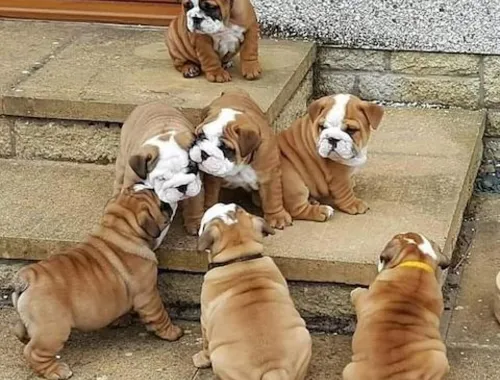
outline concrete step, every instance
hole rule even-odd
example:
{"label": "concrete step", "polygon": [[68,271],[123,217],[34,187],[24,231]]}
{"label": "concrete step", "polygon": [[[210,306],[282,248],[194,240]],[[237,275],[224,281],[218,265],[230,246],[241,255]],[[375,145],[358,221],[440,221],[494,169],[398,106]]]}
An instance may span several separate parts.
{"label": "concrete step", "polygon": [[[484,112],[456,110],[394,109],[388,111],[383,123],[373,137],[367,166],[356,176],[357,194],[372,207],[366,215],[352,216],[338,212],[330,222],[322,223],[297,221],[293,226],[266,239],[266,254],[274,257],[288,280],[356,284],[368,284],[376,273],[375,265],[379,252],[393,234],[409,230],[419,231],[432,237],[450,255],[453,249],[481,156],[481,140],[484,124]],[[0,255],[5,258],[28,259],[42,259],[57,248],[81,240],[98,220],[110,194],[113,177],[113,165],[103,166],[43,161],[4,160],[0,162],[0,182],[3,196],[0,200]],[[158,252],[161,269],[203,273],[206,268],[206,256],[195,252],[195,238],[187,237],[177,222]]]}
{"label": "concrete step", "polygon": [[[231,71],[233,82],[222,84],[209,84],[204,77],[186,79],[174,69],[164,42],[164,28],[147,28],[79,23],[0,21],[0,38],[3,42],[4,61],[0,67],[5,68],[0,79],[0,97],[2,105],[2,114],[10,116],[78,120],[90,120],[102,122],[123,122],[134,107],[148,101],[166,99],[175,107],[180,108],[193,122],[198,123],[201,110],[225,89],[235,86],[245,89],[253,96],[273,123],[284,110],[285,106],[293,97],[314,62],[316,51],[314,43],[264,39],[260,43],[260,58],[263,69],[263,77],[257,81],[245,81],[239,72],[238,57]],[[312,90],[312,74],[307,80],[309,96]],[[19,45],[27,47],[19,52]]]}

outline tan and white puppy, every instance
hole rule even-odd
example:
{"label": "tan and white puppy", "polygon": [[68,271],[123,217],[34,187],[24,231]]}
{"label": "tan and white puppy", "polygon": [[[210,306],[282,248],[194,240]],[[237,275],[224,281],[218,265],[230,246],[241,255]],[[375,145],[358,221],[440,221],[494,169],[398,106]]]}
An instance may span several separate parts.
{"label": "tan and white puppy", "polygon": [[263,255],[263,236],[275,233],[264,219],[249,214],[242,208],[234,204],[216,204],[206,212],[201,223],[198,247],[200,251],[208,251],[209,270],[204,277],[201,296],[201,323],[203,338],[203,349],[192,358],[195,366],[200,368],[212,366],[214,374],[221,380],[237,379],[256,380],[271,380],[278,379],[301,380],[305,378],[311,356],[311,337],[290,296],[286,281],[272,259]]}
{"label": "tan and white puppy", "polygon": [[367,147],[372,130],[377,130],[384,113],[382,106],[361,100],[355,96],[346,94],[339,94],[334,96],[326,96],[315,101],[310,105],[306,114],[294,122],[291,127],[281,132],[278,137],[280,151],[284,202],[285,208],[294,219],[325,221],[333,215],[333,206],[349,214],[365,213],[368,208],[367,204],[355,196],[353,189],[354,185],[352,177],[355,171],[367,162]]}
{"label": "tan and white puppy", "polygon": [[158,246],[169,227],[173,213],[169,205],[160,201],[154,191],[126,189],[107,203],[99,226],[85,241],[49,258],[22,268],[14,280],[13,302],[20,318],[14,330],[19,339],[25,343],[24,356],[34,371],[48,379],[67,379],[73,374],[68,365],[55,359],[69,337],[71,330],[91,331],[103,328],[131,310],[137,312],[148,329],[164,340],[177,340],[182,334],[182,330],[171,322],[157,289],[157,260],[153,250]]}
{"label": "tan and white puppy", "polygon": [[378,276],[368,289],[357,288],[351,292],[351,299],[356,310],[358,324],[352,342],[353,355],[352,361],[343,371],[343,380],[404,380],[417,379],[440,380],[448,373],[449,369],[445,345],[442,340],[439,329],[440,319],[444,308],[442,291],[439,282],[438,267],[445,270],[449,265],[449,259],[443,255],[437,245],[420,234],[414,233],[398,234],[387,244],[380,256]]}
{"label": "tan and white puppy", "polygon": [[226,82],[231,80],[231,76],[226,68],[230,67],[232,58],[240,51],[241,73],[246,79],[251,80],[258,78],[262,71],[258,59],[259,26],[255,12],[250,0],[183,0],[183,10],[177,18],[173,20],[166,32],[166,43],[175,68],[182,73],[185,78],[192,78],[198,76],[203,72],[210,82]]}
{"label": "tan and white puppy", "polygon": [[[182,113],[164,102],[158,101],[138,106],[133,111],[122,126],[119,152],[117,158],[113,195],[118,194],[121,189],[126,189],[135,184],[142,183],[145,187],[154,189],[161,200],[170,205],[175,214],[178,202],[197,196],[200,192],[202,185],[197,165],[189,159],[189,150],[194,142],[194,126],[186,119]],[[187,230],[193,234],[197,231],[200,214],[196,214],[196,199],[183,202],[184,224]]]}
{"label": "tan and white puppy", "polygon": [[204,182],[205,200],[206,209],[210,207],[219,201],[219,195],[221,187],[234,188],[242,188],[251,192],[258,192],[260,196],[260,203],[266,220],[272,227],[281,229],[291,224],[291,216],[284,210],[279,151],[276,137],[269,124],[265,115],[245,90],[233,89],[224,92],[205,109],[203,122],[196,128],[196,141],[190,152],[190,158],[197,163],[201,171],[209,174]]}

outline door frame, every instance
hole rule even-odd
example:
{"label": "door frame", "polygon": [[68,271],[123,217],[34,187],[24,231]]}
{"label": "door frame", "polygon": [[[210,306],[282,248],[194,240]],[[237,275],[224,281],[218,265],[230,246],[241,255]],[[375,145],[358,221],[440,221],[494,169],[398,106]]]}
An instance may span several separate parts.
{"label": "door frame", "polygon": [[156,0],[125,1],[99,0],[0,0],[0,17],[9,18],[68,21],[103,22],[130,24],[136,24],[166,26],[181,12],[181,5],[179,0],[173,0],[162,3]]}

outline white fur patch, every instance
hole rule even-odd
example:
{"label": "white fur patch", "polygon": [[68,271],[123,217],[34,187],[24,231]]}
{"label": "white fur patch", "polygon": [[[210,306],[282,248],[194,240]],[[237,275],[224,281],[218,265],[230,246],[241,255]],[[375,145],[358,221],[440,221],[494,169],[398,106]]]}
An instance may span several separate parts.
{"label": "white fur patch", "polygon": [[[335,101],[334,105],[327,114],[325,119],[324,128],[321,132],[318,141],[318,152],[321,157],[328,158],[346,165],[356,167],[363,165],[367,160],[367,150],[365,149],[358,151],[351,136],[346,132],[342,130],[344,123],[345,114],[347,105],[350,99],[350,95],[346,94],[339,94],[334,96]],[[335,139],[337,142],[335,146],[332,144],[331,139]]]}
{"label": "white fur patch", "polygon": [[419,244],[417,244],[415,240],[409,238],[405,238],[405,242],[406,241],[411,244],[416,245],[422,253],[428,256],[429,256],[435,260],[439,259],[438,258],[436,253],[432,247],[431,243],[429,242],[427,238],[421,234],[419,234],[419,235],[423,241],[423,243]]}
{"label": "white fur patch", "polygon": [[229,174],[224,177],[226,182],[225,187],[230,188],[242,188],[246,190],[246,191],[257,190],[259,189],[258,177],[254,169],[249,165],[238,165],[240,166],[235,166],[233,171]]}
{"label": "white fur patch", "polygon": [[383,270],[385,265],[380,258],[379,258],[378,262],[377,267],[379,273]]}
{"label": "white fur patch", "polygon": [[213,40],[213,44],[214,50],[218,52],[220,57],[224,57],[227,53],[233,53],[237,51],[244,40],[244,34],[246,29],[238,25],[230,24],[228,26],[224,26],[222,30],[211,35]]}
{"label": "white fur patch", "polygon": [[[168,140],[163,140],[156,136],[146,141],[143,145],[152,145],[158,147],[159,153],[159,159],[154,169],[149,173],[143,184],[153,189],[161,200],[171,205],[179,201],[187,198],[196,196],[201,191],[201,181],[198,173],[188,173],[189,158],[188,152],[181,148],[176,142],[173,133]],[[187,189],[185,193],[180,192],[177,188],[187,184]]]}
{"label": "white fur patch", "polygon": [[[237,115],[241,114],[241,112],[228,108],[222,108],[217,118],[217,119],[203,126],[203,131],[205,135],[205,139],[196,142],[195,146],[189,152],[190,158],[199,165],[200,170],[212,175],[220,177],[224,177],[234,171],[235,164],[227,159],[220,148],[221,144],[221,138],[225,126],[229,123],[235,120]],[[204,160],[202,158],[202,150],[208,155],[208,158]]]}
{"label": "white fur patch", "polygon": [[230,225],[236,223],[236,221],[228,216],[228,212],[236,212],[236,204],[233,203],[229,204],[218,203],[213,206],[206,211],[203,216],[201,222],[199,232],[200,237],[204,230],[206,225],[212,221],[213,219],[220,218],[225,224]]}
{"label": "white fur patch", "polygon": [[[187,26],[189,31],[195,33],[208,34],[212,34],[217,33],[222,31],[225,27],[224,23],[220,20],[213,19],[205,14],[205,13],[200,7],[200,0],[191,0],[193,7],[186,13],[187,19]],[[203,20],[198,24],[196,30],[193,18],[195,17]]]}

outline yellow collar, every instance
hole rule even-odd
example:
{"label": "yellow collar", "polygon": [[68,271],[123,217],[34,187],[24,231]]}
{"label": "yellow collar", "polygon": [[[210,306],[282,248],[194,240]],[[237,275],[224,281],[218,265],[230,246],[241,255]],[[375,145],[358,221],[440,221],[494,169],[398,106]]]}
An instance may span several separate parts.
{"label": "yellow collar", "polygon": [[398,265],[397,267],[401,267],[414,268],[421,269],[429,273],[434,273],[434,269],[428,264],[423,262],[417,261],[407,261]]}

